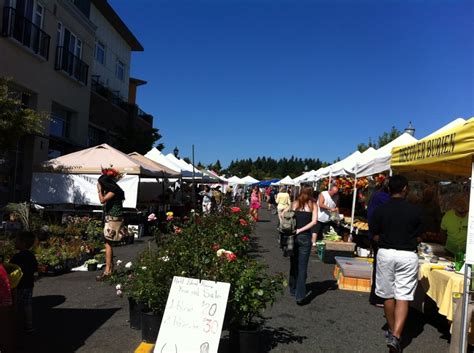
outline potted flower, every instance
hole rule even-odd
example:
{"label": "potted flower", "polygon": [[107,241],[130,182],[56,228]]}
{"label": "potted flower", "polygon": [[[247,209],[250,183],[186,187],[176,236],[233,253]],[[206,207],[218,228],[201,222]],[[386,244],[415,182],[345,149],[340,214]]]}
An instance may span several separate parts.
{"label": "potted flower", "polygon": [[247,260],[236,262],[236,268],[232,271],[231,286],[227,313],[230,326],[230,335],[231,345],[234,349],[234,352],[256,353],[261,352],[260,345],[261,333],[261,329],[263,322],[262,313],[269,306],[273,304],[276,299],[278,293],[281,293],[286,283],[282,274],[272,275],[268,274],[265,265],[254,260],[245,259]]}
{"label": "potted flower", "polygon": [[95,271],[97,270],[98,260],[94,258],[92,259],[88,259],[90,260],[85,261],[85,265],[87,266],[87,270],[90,271]]}

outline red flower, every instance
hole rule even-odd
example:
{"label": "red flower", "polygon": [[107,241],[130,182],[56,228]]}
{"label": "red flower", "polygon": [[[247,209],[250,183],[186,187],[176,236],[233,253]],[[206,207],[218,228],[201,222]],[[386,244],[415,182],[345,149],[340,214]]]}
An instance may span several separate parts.
{"label": "red flower", "polygon": [[246,220],[242,219],[239,220],[239,221],[242,226],[247,226],[248,224],[248,222]]}
{"label": "red flower", "polygon": [[238,207],[232,207],[231,210],[232,213],[237,213],[241,212],[241,209]]}
{"label": "red flower", "polygon": [[236,260],[237,258],[237,257],[234,253],[230,252],[228,252],[227,251],[226,256],[228,262],[232,262]]}
{"label": "red flower", "polygon": [[173,227],[174,229],[174,233],[176,234],[180,234],[182,231],[183,230],[179,227],[175,226]]}
{"label": "red flower", "polygon": [[216,251],[220,249],[220,245],[218,244],[213,244],[212,249],[214,251]]}
{"label": "red flower", "polygon": [[249,241],[249,237],[245,235],[242,237],[242,241],[246,242]]}

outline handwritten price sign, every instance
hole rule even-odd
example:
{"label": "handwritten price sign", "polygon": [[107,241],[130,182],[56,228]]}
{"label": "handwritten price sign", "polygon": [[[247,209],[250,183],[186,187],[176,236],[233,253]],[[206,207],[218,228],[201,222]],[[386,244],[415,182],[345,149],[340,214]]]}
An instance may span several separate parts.
{"label": "handwritten price sign", "polygon": [[230,283],[208,281],[175,276],[173,280],[154,352],[155,353],[217,353],[221,334],[230,286]]}

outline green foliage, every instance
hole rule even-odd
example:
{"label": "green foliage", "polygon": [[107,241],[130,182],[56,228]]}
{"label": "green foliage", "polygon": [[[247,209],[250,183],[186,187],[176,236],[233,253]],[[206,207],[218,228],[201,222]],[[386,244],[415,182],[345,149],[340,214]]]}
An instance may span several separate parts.
{"label": "green foliage", "polygon": [[42,133],[44,124],[48,119],[47,115],[39,113],[31,109],[25,108],[22,104],[21,100],[14,98],[14,93],[9,87],[10,80],[0,77],[0,151],[6,151],[14,147],[19,139],[23,136]]}
{"label": "green foliage", "polygon": [[29,231],[30,229],[30,207],[28,203],[24,202],[25,203],[8,203],[5,207],[5,211],[8,212],[13,213],[18,219],[21,223],[23,227],[24,230]]}
{"label": "green foliage", "polygon": [[284,282],[282,275],[268,275],[265,266],[249,257],[251,235],[253,227],[248,211],[237,208],[231,208],[219,213],[203,216],[195,215],[189,219],[183,220],[168,217],[167,234],[158,233],[156,237],[157,248],[145,250],[133,263],[126,266],[120,265],[111,278],[112,282],[117,285],[118,294],[130,296],[138,302],[143,302],[151,311],[164,312],[173,276],[180,276],[217,281],[227,282],[231,284],[228,309],[231,325],[249,327],[265,308],[273,303],[277,294],[282,289]]}
{"label": "green foliage", "polygon": [[392,126],[391,130],[389,132],[385,132],[381,135],[378,138],[377,143],[373,142],[371,138],[369,136],[369,140],[367,144],[363,143],[357,144],[357,148],[360,152],[364,152],[366,150],[371,147],[377,149],[384,146],[385,145],[395,139],[403,133],[394,127],[396,126]]}
{"label": "green foliage", "polygon": [[243,177],[247,175],[251,175],[260,180],[276,178],[282,178],[288,175],[293,178],[300,175],[305,172],[305,166],[307,170],[316,170],[326,165],[318,159],[308,158],[303,159],[292,156],[289,158],[282,158],[278,160],[268,157],[259,157],[254,161],[250,159],[231,161],[230,165],[225,169],[220,172],[229,175],[236,175],[239,177]]}

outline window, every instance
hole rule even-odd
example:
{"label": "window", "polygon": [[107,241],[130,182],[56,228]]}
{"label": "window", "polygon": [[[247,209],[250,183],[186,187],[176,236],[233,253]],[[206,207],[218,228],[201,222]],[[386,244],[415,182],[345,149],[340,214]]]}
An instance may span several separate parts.
{"label": "window", "polygon": [[58,22],[57,27],[57,31],[56,46],[62,46],[63,44],[63,30],[62,23],[60,22]]}
{"label": "window", "polygon": [[95,59],[100,63],[103,65],[105,65],[105,46],[102,42],[98,41],[97,40],[95,47]]}
{"label": "window", "polygon": [[69,111],[56,107],[55,106],[51,114],[50,131],[50,135],[63,138],[69,138],[71,119],[72,113]]}
{"label": "window", "polygon": [[116,77],[122,81],[124,81],[125,77],[125,66],[123,62],[119,60],[117,60],[116,65]]}
{"label": "window", "polygon": [[105,133],[101,130],[91,126],[89,126],[88,146],[95,146],[105,142]]}

